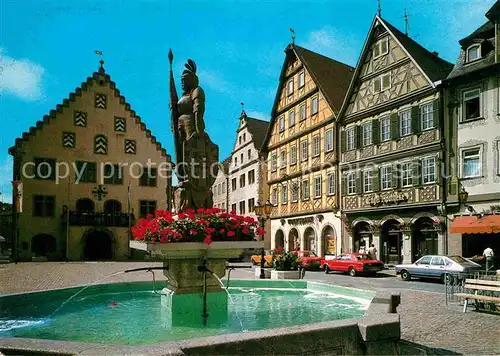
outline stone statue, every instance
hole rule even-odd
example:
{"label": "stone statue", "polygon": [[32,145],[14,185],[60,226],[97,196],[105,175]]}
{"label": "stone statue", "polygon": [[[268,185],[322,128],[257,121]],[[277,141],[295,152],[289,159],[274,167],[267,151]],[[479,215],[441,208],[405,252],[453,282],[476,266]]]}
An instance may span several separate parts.
{"label": "stone statue", "polygon": [[218,146],[213,143],[205,130],[204,116],[205,108],[205,95],[203,90],[199,85],[199,81],[196,72],[197,68],[195,62],[189,58],[186,64],[181,79],[182,95],[179,101],[176,91],[172,68],[173,56],[172,51],[169,51],[170,73],[170,104],[176,159],[176,172],[179,183],[178,191],[174,196],[174,207],[179,212],[189,208],[194,209],[212,207],[213,203],[211,187],[216,178],[212,173],[212,166],[218,163]]}

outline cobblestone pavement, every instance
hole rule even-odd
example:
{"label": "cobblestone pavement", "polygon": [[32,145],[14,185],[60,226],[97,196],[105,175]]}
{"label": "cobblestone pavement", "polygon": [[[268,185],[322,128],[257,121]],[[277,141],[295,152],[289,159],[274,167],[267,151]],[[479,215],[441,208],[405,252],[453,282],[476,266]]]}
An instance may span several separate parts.
{"label": "cobblestone pavement", "polygon": [[[399,280],[399,278],[389,274],[383,278],[366,278],[362,277],[346,278],[342,275],[325,275],[318,272],[308,272],[305,279],[375,290],[401,292],[401,304],[398,308],[401,320],[402,338],[406,341],[400,344],[401,354],[435,354],[444,355],[455,354],[478,355],[500,355],[500,315],[480,313],[471,310],[464,314],[458,305],[445,305],[444,294],[428,291],[429,289],[442,290],[438,285],[425,282],[418,282],[411,284]],[[144,272],[126,274],[122,273],[109,277],[112,274],[129,269],[151,266],[162,266],[157,262],[115,262],[75,263],[55,262],[31,263],[0,265],[0,294],[18,293],[84,285],[91,283],[110,283],[151,280],[151,274]],[[253,271],[236,270],[231,273],[232,278],[253,278]],[[164,280],[162,272],[156,271],[157,280]]]}

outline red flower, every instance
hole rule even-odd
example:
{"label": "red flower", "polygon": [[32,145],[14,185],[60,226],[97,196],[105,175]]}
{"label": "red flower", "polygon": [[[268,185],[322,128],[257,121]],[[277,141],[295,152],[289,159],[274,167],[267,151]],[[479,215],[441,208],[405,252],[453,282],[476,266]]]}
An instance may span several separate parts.
{"label": "red flower", "polygon": [[168,238],[166,236],[162,236],[160,239],[161,244],[162,243],[166,243],[169,242]]}
{"label": "red flower", "polygon": [[149,220],[153,219],[153,215],[151,214],[147,214],[146,218]]}
{"label": "red flower", "polygon": [[220,233],[223,234],[225,233],[225,229],[221,228],[223,229],[220,229]]}
{"label": "red flower", "polygon": [[183,219],[187,218],[187,214],[183,213],[179,213],[178,216],[179,219]]}
{"label": "red flower", "polygon": [[214,233],[215,231],[215,229],[210,227],[206,227],[205,226],[204,231],[207,235],[210,235]]}
{"label": "red flower", "polygon": [[265,230],[262,228],[257,228],[256,233],[257,235],[262,236],[260,235],[265,235]]}
{"label": "red flower", "polygon": [[208,245],[210,245],[212,242],[211,238],[213,237],[211,235],[207,235],[204,240],[203,242]]}
{"label": "red flower", "polygon": [[242,230],[243,234],[249,234],[250,232],[250,230],[246,227]]}
{"label": "red flower", "polygon": [[197,211],[197,213],[201,214],[205,213],[205,209],[203,208],[198,208]]}
{"label": "red flower", "polygon": [[198,231],[195,229],[190,229],[189,233],[192,235],[197,235]]}
{"label": "red flower", "polygon": [[232,237],[235,236],[235,232],[233,231],[228,231],[227,234],[228,237]]}

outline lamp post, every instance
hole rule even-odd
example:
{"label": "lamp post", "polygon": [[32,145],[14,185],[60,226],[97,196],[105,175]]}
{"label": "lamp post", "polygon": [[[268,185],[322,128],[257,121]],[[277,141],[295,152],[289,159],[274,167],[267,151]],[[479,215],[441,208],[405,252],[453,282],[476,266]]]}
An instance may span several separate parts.
{"label": "lamp post", "polygon": [[459,204],[462,205],[462,204],[466,206],[465,202],[466,203],[467,202],[469,193],[466,191],[464,187],[463,186],[461,190],[458,194],[458,196]]}
{"label": "lamp post", "polygon": [[[264,229],[266,221],[269,219],[272,209],[273,205],[268,201],[267,201],[263,204],[262,204],[258,201],[257,204],[254,209],[257,216],[262,229]],[[264,267],[265,263],[265,259],[264,246],[261,251],[260,270],[260,279],[265,279]]]}

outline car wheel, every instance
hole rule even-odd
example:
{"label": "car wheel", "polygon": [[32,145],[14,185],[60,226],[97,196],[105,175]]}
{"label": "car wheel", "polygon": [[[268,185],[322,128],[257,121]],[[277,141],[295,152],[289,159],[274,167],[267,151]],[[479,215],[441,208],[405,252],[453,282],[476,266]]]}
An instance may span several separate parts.
{"label": "car wheel", "polygon": [[325,264],[324,269],[325,274],[328,274],[330,271],[329,267],[327,267],[329,266]]}
{"label": "car wheel", "polygon": [[445,284],[452,285],[454,281],[453,275],[446,273],[442,275],[441,278],[442,283]]}
{"label": "car wheel", "polygon": [[411,276],[409,272],[406,270],[402,270],[401,273],[401,277],[404,281],[408,281],[411,280]]}
{"label": "car wheel", "polygon": [[350,267],[348,271],[349,275],[352,277],[356,276],[356,271],[354,267]]}

